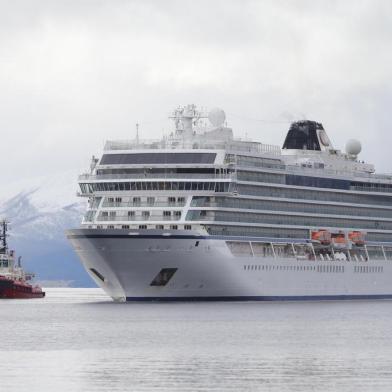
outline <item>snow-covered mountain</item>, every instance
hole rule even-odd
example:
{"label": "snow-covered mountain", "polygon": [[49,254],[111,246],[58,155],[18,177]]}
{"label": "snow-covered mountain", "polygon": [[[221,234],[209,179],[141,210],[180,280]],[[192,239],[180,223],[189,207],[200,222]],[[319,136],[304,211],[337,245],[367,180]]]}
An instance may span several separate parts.
{"label": "snow-covered mountain", "polygon": [[6,218],[10,223],[10,235],[9,242],[11,247],[15,249],[17,254],[22,256],[22,262],[25,269],[36,273],[37,280],[48,281],[69,281],[74,286],[90,286],[94,285],[84,270],[72,249],[65,236],[65,230],[69,228],[78,227],[85,209],[85,202],[76,196],[77,188],[77,172],[67,172],[53,176],[36,178],[25,181],[8,184],[6,188],[0,190],[0,218]]}

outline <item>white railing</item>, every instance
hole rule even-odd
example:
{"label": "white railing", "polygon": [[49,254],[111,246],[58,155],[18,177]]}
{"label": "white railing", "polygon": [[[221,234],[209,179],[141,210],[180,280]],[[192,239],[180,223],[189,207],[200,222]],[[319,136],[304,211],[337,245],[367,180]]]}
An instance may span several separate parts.
{"label": "white railing", "polygon": [[222,149],[229,151],[236,152],[265,153],[276,155],[280,154],[280,147],[275,145],[265,144],[257,142],[251,142],[238,139],[230,140],[228,141],[224,140],[210,139],[206,136],[205,140],[198,138],[183,139],[179,138],[167,139],[143,140],[138,141],[132,140],[106,141],[104,148],[105,151],[121,150],[145,150],[168,149],[190,149],[194,150],[201,149],[209,149],[213,150]]}
{"label": "white railing", "polygon": [[388,260],[392,260],[392,247],[380,245],[372,245],[350,248],[319,247],[310,243],[271,242],[259,241],[261,242],[253,241],[230,240],[226,242],[232,254],[237,257],[259,257],[279,259],[290,259],[327,262],[334,261],[364,263],[371,261]]}

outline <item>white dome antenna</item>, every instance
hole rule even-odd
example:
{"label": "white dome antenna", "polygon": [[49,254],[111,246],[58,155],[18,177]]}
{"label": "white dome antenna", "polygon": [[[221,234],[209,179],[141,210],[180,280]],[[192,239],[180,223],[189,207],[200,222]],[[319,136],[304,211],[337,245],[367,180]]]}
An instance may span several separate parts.
{"label": "white dome antenna", "polygon": [[208,115],[208,118],[211,124],[215,127],[219,127],[223,125],[225,121],[226,117],[225,113],[222,109],[218,108],[214,108],[212,109],[211,109]]}
{"label": "white dome antenna", "polygon": [[355,157],[360,153],[362,148],[361,145],[360,141],[355,139],[349,139],[346,143],[345,149],[347,154],[351,156],[355,156]]}

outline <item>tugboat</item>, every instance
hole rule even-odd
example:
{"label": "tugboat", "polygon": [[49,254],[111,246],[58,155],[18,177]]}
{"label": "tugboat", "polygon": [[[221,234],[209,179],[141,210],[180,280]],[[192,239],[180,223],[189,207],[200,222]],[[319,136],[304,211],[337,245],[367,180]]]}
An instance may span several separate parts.
{"label": "tugboat", "polygon": [[8,223],[4,220],[0,222],[0,299],[5,298],[11,299],[28,298],[41,298],[45,296],[45,293],[40,286],[36,285],[34,286],[27,282],[34,277],[34,274],[26,273],[21,266],[21,257],[19,257],[17,263],[15,263],[15,255],[14,251],[8,249],[7,239]]}

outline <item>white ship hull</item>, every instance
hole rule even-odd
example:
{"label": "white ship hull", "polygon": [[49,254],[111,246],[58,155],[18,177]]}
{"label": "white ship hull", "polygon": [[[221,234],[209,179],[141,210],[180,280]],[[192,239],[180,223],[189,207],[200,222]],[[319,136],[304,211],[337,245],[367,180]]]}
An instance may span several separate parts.
{"label": "white ship hull", "polygon": [[[319,261],[311,260],[249,256],[236,257],[230,252],[225,239],[194,235],[183,231],[166,233],[150,230],[131,233],[127,230],[76,229],[68,231],[68,237],[79,256],[86,270],[100,287],[115,300],[123,301],[177,300],[299,300],[392,298],[392,260],[353,261]],[[176,271],[165,285],[150,285],[162,269],[171,269]]]}

